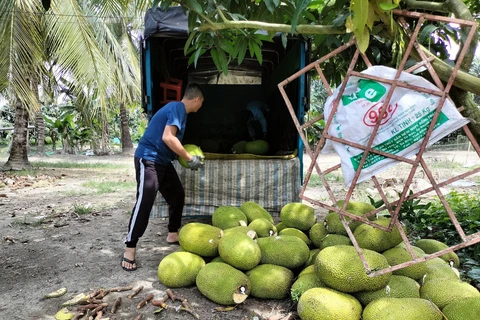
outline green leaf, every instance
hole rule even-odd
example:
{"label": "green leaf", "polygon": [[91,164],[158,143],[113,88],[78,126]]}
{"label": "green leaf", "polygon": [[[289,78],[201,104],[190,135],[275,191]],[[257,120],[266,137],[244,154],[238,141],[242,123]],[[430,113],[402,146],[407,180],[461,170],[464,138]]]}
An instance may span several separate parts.
{"label": "green leaf", "polygon": [[281,39],[283,47],[286,48],[287,46],[287,37],[286,33],[282,33],[281,35]]}
{"label": "green leaf", "polygon": [[210,53],[213,61],[218,70],[221,70],[221,67],[218,55],[218,51],[217,48],[211,48]]}
{"label": "green leaf", "polygon": [[186,56],[190,50],[189,49],[192,41],[196,34],[196,32],[191,32],[185,44],[184,49],[184,55]]}
{"label": "green leaf", "polygon": [[363,33],[368,17],[368,8],[369,4],[368,0],[353,0],[351,3],[350,7],[353,12],[353,17],[352,19],[354,28],[358,30],[360,32],[358,33]]}
{"label": "green leaf", "polygon": [[189,8],[190,8],[194,11],[200,14],[204,13],[203,12],[203,9],[201,5],[195,0],[187,0],[187,4]]}
{"label": "green leaf", "polygon": [[203,52],[202,48],[198,48],[194,56],[194,64],[195,68],[196,68],[198,60],[198,58],[203,54],[202,50]]}
{"label": "green leaf", "polygon": [[429,24],[422,28],[418,37],[418,42],[422,44],[423,44],[427,43],[428,39],[430,39],[432,33],[436,31],[439,27],[431,24]]}
{"label": "green leaf", "polygon": [[276,8],[274,1],[272,0],[264,0],[265,5],[270,13],[273,13],[275,10],[275,6]]}
{"label": "green leaf", "polygon": [[369,45],[370,32],[369,32],[368,28],[364,28],[362,33],[361,31],[361,33],[357,30],[354,31],[354,32],[359,50],[364,54]]}
{"label": "green leaf", "polygon": [[243,38],[243,37],[239,39],[237,43],[238,56],[237,60],[239,65],[242,63],[246,53],[247,49],[247,42],[246,38]]}
{"label": "green leaf", "polygon": [[[303,12],[308,5],[309,5],[311,0],[300,0],[296,1],[296,6],[294,14],[292,18],[291,25],[291,33],[294,34],[300,17],[302,16]],[[367,1],[369,0],[365,0]]]}
{"label": "green leaf", "polygon": [[196,12],[190,11],[188,15],[188,25],[189,31],[193,31],[196,26],[197,26],[197,22],[198,14]]}
{"label": "green leaf", "polygon": [[378,4],[381,9],[385,11],[389,11],[398,7],[400,5],[393,3],[380,3]]}

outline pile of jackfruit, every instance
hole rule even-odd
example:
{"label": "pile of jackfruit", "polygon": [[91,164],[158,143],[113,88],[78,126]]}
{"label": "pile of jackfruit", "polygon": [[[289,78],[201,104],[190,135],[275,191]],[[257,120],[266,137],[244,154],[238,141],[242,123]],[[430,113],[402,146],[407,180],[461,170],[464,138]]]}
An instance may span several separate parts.
{"label": "pile of jackfruit", "polygon": [[[221,305],[233,305],[242,303],[249,297],[264,299],[291,299],[297,303],[297,313],[302,320],[320,320],[324,319],[347,320],[443,320],[480,320],[480,292],[473,286],[461,280],[457,269],[460,264],[458,256],[453,252],[373,277],[368,276],[361,260],[336,212],[330,212],[323,221],[317,221],[314,209],[305,204],[296,202],[287,204],[280,210],[280,222],[275,224],[273,218],[263,207],[253,202],[246,202],[239,207],[221,206],[212,214],[212,224],[192,222],[180,228],[179,237],[180,250],[164,257],[158,266],[158,276],[161,283],[170,288],[176,288],[196,285],[199,291],[210,300]],[[349,225],[367,263],[371,270],[380,270],[412,260],[398,229],[388,232],[354,220]],[[431,239],[416,240],[412,248],[417,258],[447,248],[447,244]],[[349,201],[345,211],[359,216],[376,210],[371,204]],[[368,218],[381,226],[389,226],[391,218],[374,216]],[[343,207],[343,201],[338,201],[338,207]]]}

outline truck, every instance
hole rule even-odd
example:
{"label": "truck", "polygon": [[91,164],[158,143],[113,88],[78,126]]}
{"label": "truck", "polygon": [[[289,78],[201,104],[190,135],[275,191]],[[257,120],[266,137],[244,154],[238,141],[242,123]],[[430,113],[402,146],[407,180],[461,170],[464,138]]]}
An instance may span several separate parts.
{"label": "truck", "polygon": [[[308,64],[311,50],[310,42],[302,36],[288,36],[284,42],[280,34],[273,37],[272,41],[265,41],[261,48],[263,60],[261,65],[256,57],[250,57],[248,51],[240,65],[236,60],[229,63],[227,75],[218,71],[209,52],[200,56],[196,65],[189,63],[190,55],[185,55],[184,49],[188,36],[188,16],[180,6],[166,9],[152,8],[146,12],[141,54],[143,109],[149,118],[171,100],[179,100],[183,89],[190,82],[200,83],[205,91],[205,99],[202,108],[197,112],[188,115],[183,144],[194,144],[201,147],[206,157],[204,167],[198,171],[188,170],[179,165],[177,160],[174,164],[186,192],[184,216],[209,216],[220,206],[238,206],[249,201],[256,202],[273,215],[278,214],[285,204],[297,201],[303,177],[303,145],[292,117],[294,115],[301,124],[309,107],[310,78],[307,73],[287,84],[285,89],[296,115],[290,113],[277,85]],[[267,104],[269,112],[264,112],[268,128],[266,139],[269,146],[269,153],[261,155],[231,152],[236,143],[248,140],[246,105],[250,102],[259,100]],[[168,208],[162,197],[158,195],[151,213],[152,217],[168,217]]]}

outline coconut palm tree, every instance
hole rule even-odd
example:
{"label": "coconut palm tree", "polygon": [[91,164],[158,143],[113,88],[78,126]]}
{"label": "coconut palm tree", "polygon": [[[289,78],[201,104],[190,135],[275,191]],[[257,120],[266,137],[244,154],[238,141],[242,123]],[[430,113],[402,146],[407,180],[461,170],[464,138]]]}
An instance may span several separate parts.
{"label": "coconut palm tree", "polygon": [[[16,107],[16,117],[14,135],[10,156],[3,169],[21,169],[29,166],[26,145],[28,116],[38,115],[39,101],[38,87],[33,84],[42,84],[42,79],[49,76],[45,70],[46,66],[55,65],[54,79],[66,78],[77,85],[70,88],[75,96],[90,99],[94,91],[96,104],[88,101],[77,101],[77,105],[86,109],[80,111],[91,119],[99,116],[104,118],[108,115],[109,100],[113,96],[118,97],[120,103],[128,103],[138,98],[140,92],[139,85],[139,63],[132,40],[128,41],[127,27],[129,22],[122,17],[127,7],[128,1],[112,1],[52,0],[48,11],[44,10],[39,0],[2,0],[0,4],[0,40],[2,44],[0,48],[0,92],[8,96]],[[48,90],[41,90],[44,95]],[[108,148],[104,143],[102,149]],[[108,140],[103,137],[102,141]]]}

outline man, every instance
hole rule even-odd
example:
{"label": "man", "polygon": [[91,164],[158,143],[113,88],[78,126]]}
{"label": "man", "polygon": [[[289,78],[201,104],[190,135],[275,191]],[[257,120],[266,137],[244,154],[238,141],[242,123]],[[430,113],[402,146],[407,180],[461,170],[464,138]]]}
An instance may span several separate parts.
{"label": "man", "polygon": [[203,160],[198,156],[192,156],[184,148],[181,142],[185,131],[187,114],[198,111],[202,105],[204,98],[204,91],[198,84],[192,83],[187,85],[182,100],[168,103],[155,113],[137,147],[134,157],[137,185],[137,199],[129,222],[128,233],[125,241],[126,247],[121,263],[122,268],[127,271],[133,271],[138,268],[135,259],[137,242],[146,230],[151,210],[158,191],[162,194],[169,207],[169,217],[167,243],[178,243],[178,231],[180,227],[185,198],[185,192],[174,167],[171,162],[178,156],[185,158],[188,162],[189,168],[195,171],[203,165]]}
{"label": "man", "polygon": [[251,140],[255,140],[260,139],[267,140],[267,122],[265,118],[264,113],[269,111],[267,104],[263,102],[258,100],[253,100],[255,101],[250,101],[247,105],[246,110],[248,110],[250,114],[247,123],[247,127]]}

